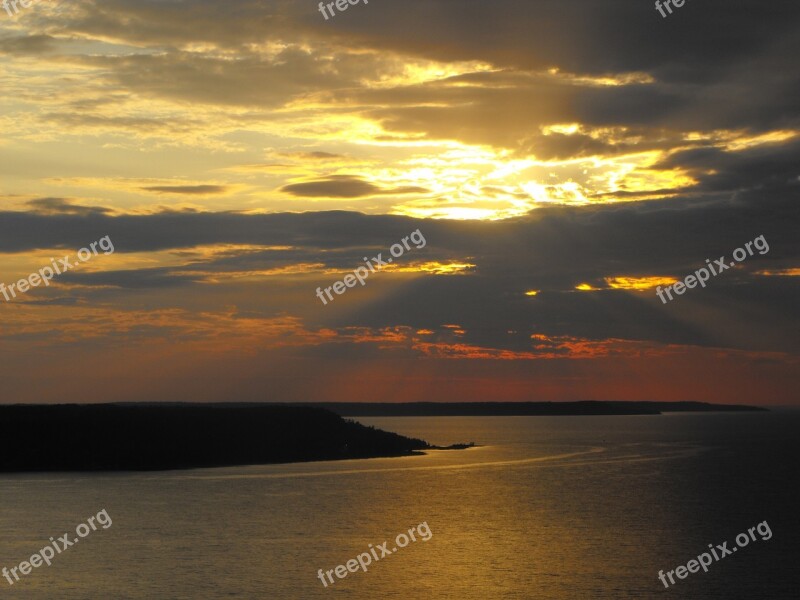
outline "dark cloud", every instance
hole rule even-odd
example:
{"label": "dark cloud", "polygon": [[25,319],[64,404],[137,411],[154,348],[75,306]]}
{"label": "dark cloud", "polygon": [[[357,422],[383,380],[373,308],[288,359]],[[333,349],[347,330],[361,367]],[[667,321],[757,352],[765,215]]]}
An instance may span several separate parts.
{"label": "dark cloud", "polygon": [[81,298],[74,296],[55,296],[48,298],[26,298],[24,303],[37,306],[75,306],[84,303]]}
{"label": "dark cloud", "polygon": [[[717,0],[681,7],[673,17],[662,19],[652,3],[632,3],[626,0],[608,0],[600,3],[589,0],[527,3],[516,0],[499,0],[492,3],[490,11],[481,3],[465,5],[459,0],[432,0],[416,3],[414,11],[400,5],[388,5],[379,10],[352,11],[346,20],[337,23],[337,33],[355,38],[354,42],[398,51],[403,49],[443,60],[486,60],[510,68],[543,69],[555,66],[570,72],[600,75],[615,72],[652,71],[665,79],[699,82],[705,77],[724,78],[731,66],[783,49],[782,42],[789,39],[796,43],[800,8],[790,0],[778,1],[759,7],[755,23],[753,6]],[[786,54],[782,63],[788,67],[793,60]],[[319,22],[319,31],[328,25]]]}
{"label": "dark cloud", "polygon": [[395,195],[417,193],[425,193],[429,191],[420,187],[410,186],[391,188],[383,188],[354,176],[339,175],[313,181],[290,184],[282,187],[281,190],[292,195],[302,197],[352,198],[379,195]]}
{"label": "dark cloud", "polygon": [[[459,0],[372,3],[326,23],[312,5],[281,0],[243,0],[232,5],[214,0],[75,0],[69,12],[51,21],[44,10],[30,16],[33,29],[59,32],[58,40],[42,33],[0,39],[0,52],[93,71],[92,83],[99,96],[71,100],[74,112],[45,107],[34,117],[64,127],[130,130],[161,133],[195,131],[193,119],[144,113],[106,114],[110,99],[165,99],[173,106],[214,108],[238,129],[273,122],[288,126],[276,135],[303,131],[302,112],[378,122],[387,132],[374,140],[451,140],[513,150],[515,155],[557,160],[649,150],[668,151],[653,169],[682,170],[698,182],[669,200],[540,208],[521,218],[497,222],[466,222],[340,212],[254,214],[165,210],[151,214],[121,214],[56,197],[31,200],[28,211],[0,211],[0,251],[16,254],[43,248],[77,249],[108,234],[119,254],[173,250],[181,264],[160,267],[66,272],[58,281],[71,285],[37,290],[35,303],[69,307],[70,302],[119,307],[184,307],[205,319],[234,305],[251,318],[301,314],[304,326],[346,332],[395,328],[429,329],[434,340],[529,352],[533,333],[593,340],[618,339],[798,353],[798,277],[763,277],[756,272],[800,267],[799,144],[793,140],[733,149],[729,141],[770,131],[800,129],[800,3],[784,0],[758,4],[706,0],[689,3],[664,20],[649,2],[577,0],[466,2]],[[341,277],[336,271],[362,265],[361,257],[381,252],[418,228],[429,244],[404,256],[402,264],[457,261],[476,265],[466,276],[441,276],[385,272],[323,309],[312,291]],[[762,234],[771,249],[665,306],[652,293],[607,289],[605,277],[673,276],[681,278]],[[359,198],[429,192],[420,187],[397,187],[351,175],[333,175],[286,184],[280,190],[297,198]],[[458,75],[416,79],[400,77],[405,60],[482,63],[454,68]],[[305,351],[320,357],[368,357],[380,343],[369,341],[362,346],[334,341]],[[145,191],[186,195],[224,193],[226,185],[148,186]],[[315,272],[244,280],[232,276],[310,264],[321,265]],[[343,155],[312,150],[287,155],[318,167]],[[113,40],[127,51],[94,52],[88,40]],[[581,129],[572,135],[545,131],[553,123],[578,123]],[[209,256],[195,248],[220,244],[244,245]],[[145,338],[171,329],[142,324],[133,331]],[[583,282],[603,289],[584,293],[574,288]],[[455,321],[464,329],[460,335],[442,326]],[[556,343],[541,343],[547,352],[564,352]],[[614,196],[636,198],[641,192],[621,190]],[[486,196],[500,192],[485,185]]]}
{"label": "dark cloud", "polygon": [[[66,273],[63,281],[88,286],[113,286],[100,295],[104,302],[128,302],[129,290],[191,289],[202,283],[205,294],[180,294],[195,306],[234,292],[247,310],[271,316],[290,307],[312,327],[424,328],[439,332],[444,323],[458,323],[466,331],[459,341],[473,345],[522,351],[530,347],[532,333],[600,340],[610,338],[745,349],[797,352],[800,331],[794,316],[800,296],[797,277],[763,277],[756,272],[800,265],[800,214],[796,209],[797,185],[658,201],[576,207],[557,206],[539,209],[522,218],[496,222],[419,220],[398,216],[375,216],[344,212],[251,215],[236,213],[169,212],[146,215],[0,213],[0,247],[7,252],[40,247],[82,247],[89,241],[109,234],[118,253],[153,250],[184,249],[213,244],[246,244],[289,248],[231,249],[209,258],[187,254],[184,264],[154,269]],[[428,242],[425,248],[409,251],[397,264],[460,261],[477,265],[469,274],[457,276],[411,276],[386,272],[373,276],[366,288],[353,290],[322,311],[312,291],[341,277],[322,273],[320,269],[355,269],[363,257],[388,252],[389,246],[419,228]],[[724,256],[763,234],[771,249],[712,279],[706,289],[695,289],[664,307],[653,293],[607,289],[583,293],[574,289],[581,282],[605,289],[605,277],[673,276],[681,279],[719,256]],[[262,271],[301,264],[320,264],[315,274],[280,279],[280,286],[232,281],[209,286],[215,274]],[[698,152],[698,163],[725,160],[718,155]],[[368,304],[359,303],[360,294],[371,294]],[[541,291],[536,297],[524,296],[529,288]]]}
{"label": "dark cloud", "polygon": [[344,158],[344,155],[321,151],[314,151],[310,152],[305,152],[283,153],[280,155],[289,157],[302,159],[325,160]]}
{"label": "dark cloud", "polygon": [[63,198],[54,198],[41,198],[30,200],[26,204],[32,208],[34,213],[45,215],[67,215],[84,216],[110,214],[112,210],[105,207],[87,206],[74,204],[72,200]]}
{"label": "dark cloud", "polygon": [[38,35],[15,36],[0,38],[0,54],[4,54],[35,55],[48,53],[54,51],[57,45],[57,40],[51,36],[40,34]]}
{"label": "dark cloud", "polygon": [[150,268],[133,270],[89,272],[72,271],[62,274],[60,279],[68,283],[91,286],[108,286],[129,289],[145,289],[171,288],[203,281],[204,277],[180,273],[175,273],[173,269],[165,268]]}
{"label": "dark cloud", "polygon": [[203,195],[212,195],[225,193],[230,188],[220,185],[163,185],[161,186],[146,186],[141,188],[142,190],[152,192],[164,194]]}
{"label": "dark cloud", "polygon": [[[331,110],[344,110],[376,119],[390,132],[529,150],[546,158],[624,150],[626,145],[582,137],[539,137],[543,124],[576,121],[592,127],[641,127],[646,147],[657,147],[665,131],[671,139],[683,132],[728,129],[763,131],[779,128],[800,128],[800,68],[794,57],[800,55],[800,6],[789,0],[778,0],[758,6],[711,0],[684,6],[664,20],[651,4],[625,0],[573,0],[525,3],[518,0],[496,0],[490,10],[481,2],[465,6],[461,0],[417,0],[412,11],[404,4],[388,3],[351,12],[332,24],[301,3],[284,0],[244,0],[233,11],[212,0],[183,0],[167,3],[156,0],[74,1],[74,10],[52,22],[43,14],[38,17],[42,32],[54,27],[74,39],[72,52],[52,59],[101,69],[106,87],[133,94],[187,102],[266,109],[283,107],[311,98],[331,102]],[[493,69],[410,85],[364,86],[364,81],[379,81],[393,65],[380,50],[399,56],[442,61],[479,61]],[[167,130],[186,126],[142,118],[57,113],[44,117],[69,125]],[[106,55],[80,52],[79,38],[121,40],[142,51]],[[0,50],[38,54],[52,41],[47,35],[0,40]],[[264,43],[265,30],[278,49],[260,53],[253,48]],[[206,46],[206,52],[184,50],[189,46]],[[254,116],[230,115],[231,119],[248,119]],[[287,118],[273,113],[269,119]]]}
{"label": "dark cloud", "polygon": [[[242,0],[233,11],[213,0],[183,0],[167,3],[156,0],[89,0],[75,3],[76,9],[69,16],[59,15],[63,27],[71,32],[168,47],[202,41],[233,49],[263,41],[265,30],[279,32],[283,37],[310,37],[336,42],[349,42],[354,47],[383,49],[442,60],[486,60],[503,67],[541,70],[555,66],[570,72],[600,74],[641,71],[654,72],[664,79],[697,83],[726,78],[731,66],[787,50],[785,40],[796,41],[800,7],[790,0],[778,0],[756,7],[716,0],[683,7],[664,20],[650,3],[632,3],[627,0],[576,0],[530,3],[513,0],[496,0],[489,11],[483,3],[464,4],[461,0],[419,0],[410,3],[364,6],[332,24],[301,3],[285,0]],[[793,66],[792,53],[784,53],[782,65]]]}
{"label": "dark cloud", "polygon": [[800,139],[787,142],[760,145],[752,148],[733,152],[714,147],[701,147],[675,152],[653,167],[663,169],[682,167],[700,182],[696,190],[721,191],[742,191],[750,189],[766,189],[771,188],[784,189],[788,192],[797,193],[800,174]]}

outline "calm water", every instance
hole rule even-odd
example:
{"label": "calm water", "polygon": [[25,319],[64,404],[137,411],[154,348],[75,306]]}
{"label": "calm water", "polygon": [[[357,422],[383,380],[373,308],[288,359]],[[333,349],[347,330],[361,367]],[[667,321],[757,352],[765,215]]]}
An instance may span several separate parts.
{"label": "calm water", "polygon": [[[473,440],[485,447],[406,458],[221,469],[134,475],[42,475],[0,476],[0,567],[12,568],[44,546],[50,536],[59,537],[104,508],[114,521],[110,528],[98,530],[13,586],[0,579],[3,598],[48,599],[365,598],[430,599],[549,599],[570,600],[628,598],[788,600],[798,598],[798,472],[800,413],[675,415],[657,417],[373,418],[360,421],[441,444]],[[667,589],[657,579],[658,570],[673,570],[707,549],[709,543],[733,545],[735,535],[766,520],[774,535],[769,541],[759,540]],[[328,570],[387,540],[391,550],[396,535],[426,521],[433,535],[428,542],[418,541],[325,588],[317,577],[318,569]]]}

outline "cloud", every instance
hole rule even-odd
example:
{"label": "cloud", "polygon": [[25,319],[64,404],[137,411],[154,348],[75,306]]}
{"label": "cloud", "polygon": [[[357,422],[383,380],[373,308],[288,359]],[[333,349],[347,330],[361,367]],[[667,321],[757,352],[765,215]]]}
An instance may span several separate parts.
{"label": "cloud", "polygon": [[73,200],[62,198],[54,198],[39,198],[28,201],[26,204],[32,208],[35,213],[43,215],[66,215],[85,216],[109,214],[113,212],[111,209],[104,207],[77,205],[73,203]]}
{"label": "cloud", "polygon": [[[792,58],[800,49],[800,37],[794,24],[800,9],[785,3],[765,10],[756,28],[746,10],[711,0],[702,8],[687,8],[678,19],[663,20],[653,8],[612,0],[599,4],[585,0],[528,5],[518,0],[499,0],[492,8],[492,27],[486,27],[484,10],[447,0],[430,0],[423,9],[423,22],[396,5],[351,12],[334,27],[296,2],[247,0],[232,11],[210,1],[75,0],[67,11],[38,10],[23,22],[27,43],[4,40],[16,49],[6,68],[62,71],[57,94],[42,77],[10,78],[5,93],[19,109],[2,123],[9,140],[40,144],[48,137],[62,144],[85,143],[137,171],[130,178],[155,180],[141,152],[164,152],[190,181],[203,181],[209,168],[225,169],[231,186],[244,190],[240,198],[212,198],[218,207],[295,211],[298,199],[314,199],[314,208],[472,218],[514,217],[544,202],[579,203],[648,199],[688,192],[693,180],[704,180],[692,193],[724,190],[701,172],[668,165],[668,157],[703,146],[727,152],[731,137],[800,130],[800,70]],[[477,198],[462,190],[473,178],[502,192]],[[212,149],[225,165],[200,164],[189,152]],[[57,44],[44,54],[37,49],[58,30]],[[277,165],[263,165],[264,156],[281,157]],[[574,132],[553,129],[560,124],[576,124]],[[40,163],[21,157],[30,172]],[[70,162],[65,178],[81,170]]]}
{"label": "cloud", "polygon": [[[50,259],[109,235],[117,251],[29,292],[21,302],[5,304],[3,345],[6,371],[16,377],[23,356],[32,364],[40,348],[84,350],[96,359],[66,353],[76,374],[53,378],[53,395],[114,374],[126,394],[225,394],[224,383],[235,373],[254,390],[271,386],[296,398],[331,389],[360,398],[364,388],[387,399],[436,393],[431,378],[450,378],[447,390],[466,399],[496,393],[519,399],[548,387],[633,394],[669,390],[744,394],[755,367],[764,386],[787,380],[800,347],[797,322],[799,249],[800,79],[800,5],[788,1],[755,6],[712,0],[686,5],[679,15],[663,20],[653,6],[626,0],[468,3],[458,0],[371,4],[332,22],[295,0],[243,0],[231,5],[213,0],[75,0],[65,4],[41,3],[22,18],[1,24],[0,163],[8,207],[0,211],[0,245],[8,282],[32,272]],[[681,278],[760,235],[769,240],[770,253],[753,258],[665,306],[654,295],[652,284]],[[429,242],[323,308],[313,294],[418,228]],[[128,374],[170,372],[164,389]],[[152,194],[173,195],[171,207],[154,206]],[[360,373],[348,390],[341,367]],[[184,206],[203,195],[203,210]]]}
{"label": "cloud", "polygon": [[424,188],[413,186],[406,186],[391,188],[383,188],[355,176],[341,175],[334,175],[323,179],[291,184],[282,187],[281,191],[300,197],[315,197],[351,198],[382,195],[417,194],[429,192]]}
{"label": "cloud", "polygon": [[721,148],[708,146],[676,151],[654,166],[657,169],[680,167],[685,169],[700,182],[696,190],[719,191],[739,191],[769,188],[785,189],[789,193],[799,191],[800,163],[800,137],[795,137],[783,142],[771,143],[736,151],[729,151]]}
{"label": "cloud", "polygon": [[57,39],[49,35],[37,34],[39,35],[23,35],[0,38],[0,54],[21,55],[38,55],[53,52],[57,46]]}
{"label": "cloud", "polygon": [[[541,208],[525,217],[498,222],[466,222],[340,212],[310,212],[295,214],[261,214],[190,212],[163,212],[144,215],[111,215],[100,212],[0,213],[0,250],[13,253],[38,248],[79,248],[100,235],[110,235],[116,247],[115,261],[139,252],[176,252],[170,266],[113,270],[112,260],[90,265],[99,271],[66,273],[64,283],[91,287],[116,286],[102,294],[106,302],[128,302],[121,290],[197,289],[185,296],[195,303],[214,289],[213,297],[235,294],[246,305],[261,297],[252,310],[288,311],[303,316],[311,327],[358,326],[376,329],[399,325],[434,331],[442,324],[458,322],[466,333],[460,343],[517,352],[529,351],[532,334],[600,340],[609,338],[754,350],[800,351],[793,313],[800,298],[792,277],[762,277],[760,273],[790,268],[800,263],[795,185],[765,190],[754,193],[682,198],[607,206]],[[711,259],[726,255],[762,234],[771,246],[769,254],[755,256],[713,280],[705,290],[695,290],[664,308],[647,286],[608,284],[685,277]],[[387,270],[370,278],[368,286],[354,290],[321,312],[313,293],[363,263],[362,256],[374,256],[418,228],[429,244],[398,259],[398,271]],[[424,265],[434,263],[475,265],[456,277],[436,275]],[[233,244],[223,252],[179,254],[198,247]],[[578,285],[587,284],[599,291],[577,292]],[[351,307],[345,316],[337,307]],[[745,306],[749,318],[740,318]]]}
{"label": "cloud", "polygon": [[188,283],[194,283],[204,281],[204,277],[181,273],[175,273],[173,269],[165,268],[126,270],[122,271],[68,272],[61,275],[61,281],[87,286],[97,286],[101,287],[108,286],[129,289],[151,289],[181,287]]}
{"label": "cloud", "polygon": [[346,158],[344,155],[321,151],[313,151],[309,152],[296,152],[284,153],[281,155],[297,159],[329,160]]}
{"label": "cloud", "polygon": [[42,120],[56,123],[62,126],[71,127],[79,129],[94,128],[131,130],[139,132],[157,132],[165,134],[170,132],[185,131],[190,125],[178,122],[164,122],[156,118],[147,118],[120,116],[104,116],[93,114],[50,113],[42,116]]}
{"label": "cloud", "polygon": [[158,186],[146,186],[139,189],[146,191],[164,194],[202,195],[222,194],[228,191],[229,187],[221,185],[162,185]]}

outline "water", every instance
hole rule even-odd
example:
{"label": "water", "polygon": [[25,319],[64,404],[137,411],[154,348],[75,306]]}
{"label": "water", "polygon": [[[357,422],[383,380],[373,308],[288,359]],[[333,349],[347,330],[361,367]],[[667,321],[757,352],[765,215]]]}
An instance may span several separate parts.
{"label": "water", "polygon": [[[10,569],[56,538],[104,508],[114,521],[108,529],[99,528],[12,587],[1,578],[2,598],[47,599],[365,598],[432,599],[636,599],[659,598],[788,600],[798,598],[797,493],[799,413],[685,415],[650,417],[502,417],[372,418],[359,421],[440,444],[473,440],[484,447],[405,458],[233,468],[149,474],[73,475],[53,474],[0,476],[0,565]],[[658,570],[671,571],[707,550],[709,543],[733,545],[734,536],[766,520],[774,536],[769,541],[758,540],[666,589],[657,577]],[[419,540],[353,574],[323,588],[317,569],[329,570],[386,541],[395,548],[395,536],[425,521],[433,534],[427,542]]]}

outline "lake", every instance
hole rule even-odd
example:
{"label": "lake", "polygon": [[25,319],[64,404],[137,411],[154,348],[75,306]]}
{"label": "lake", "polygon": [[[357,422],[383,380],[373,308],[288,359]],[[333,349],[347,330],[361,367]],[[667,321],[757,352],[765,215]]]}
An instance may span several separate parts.
{"label": "lake", "polygon": [[[769,413],[578,417],[427,417],[363,418],[358,421],[441,445],[473,441],[481,447],[412,457],[134,474],[73,474],[0,475],[0,567],[11,569],[60,536],[105,509],[113,522],[107,529],[99,528],[12,585],[0,577],[4,598],[47,599],[386,598],[409,599],[640,599],[644,598],[786,600],[798,598],[798,472],[800,412],[778,411]],[[734,546],[737,535],[766,521],[773,537],[753,541],[729,555],[665,588],[657,576],[697,558],[710,544]],[[389,553],[340,579],[334,569],[385,543]],[[396,536],[424,523],[413,541],[399,549]],[[324,586],[318,572],[334,571]]]}

